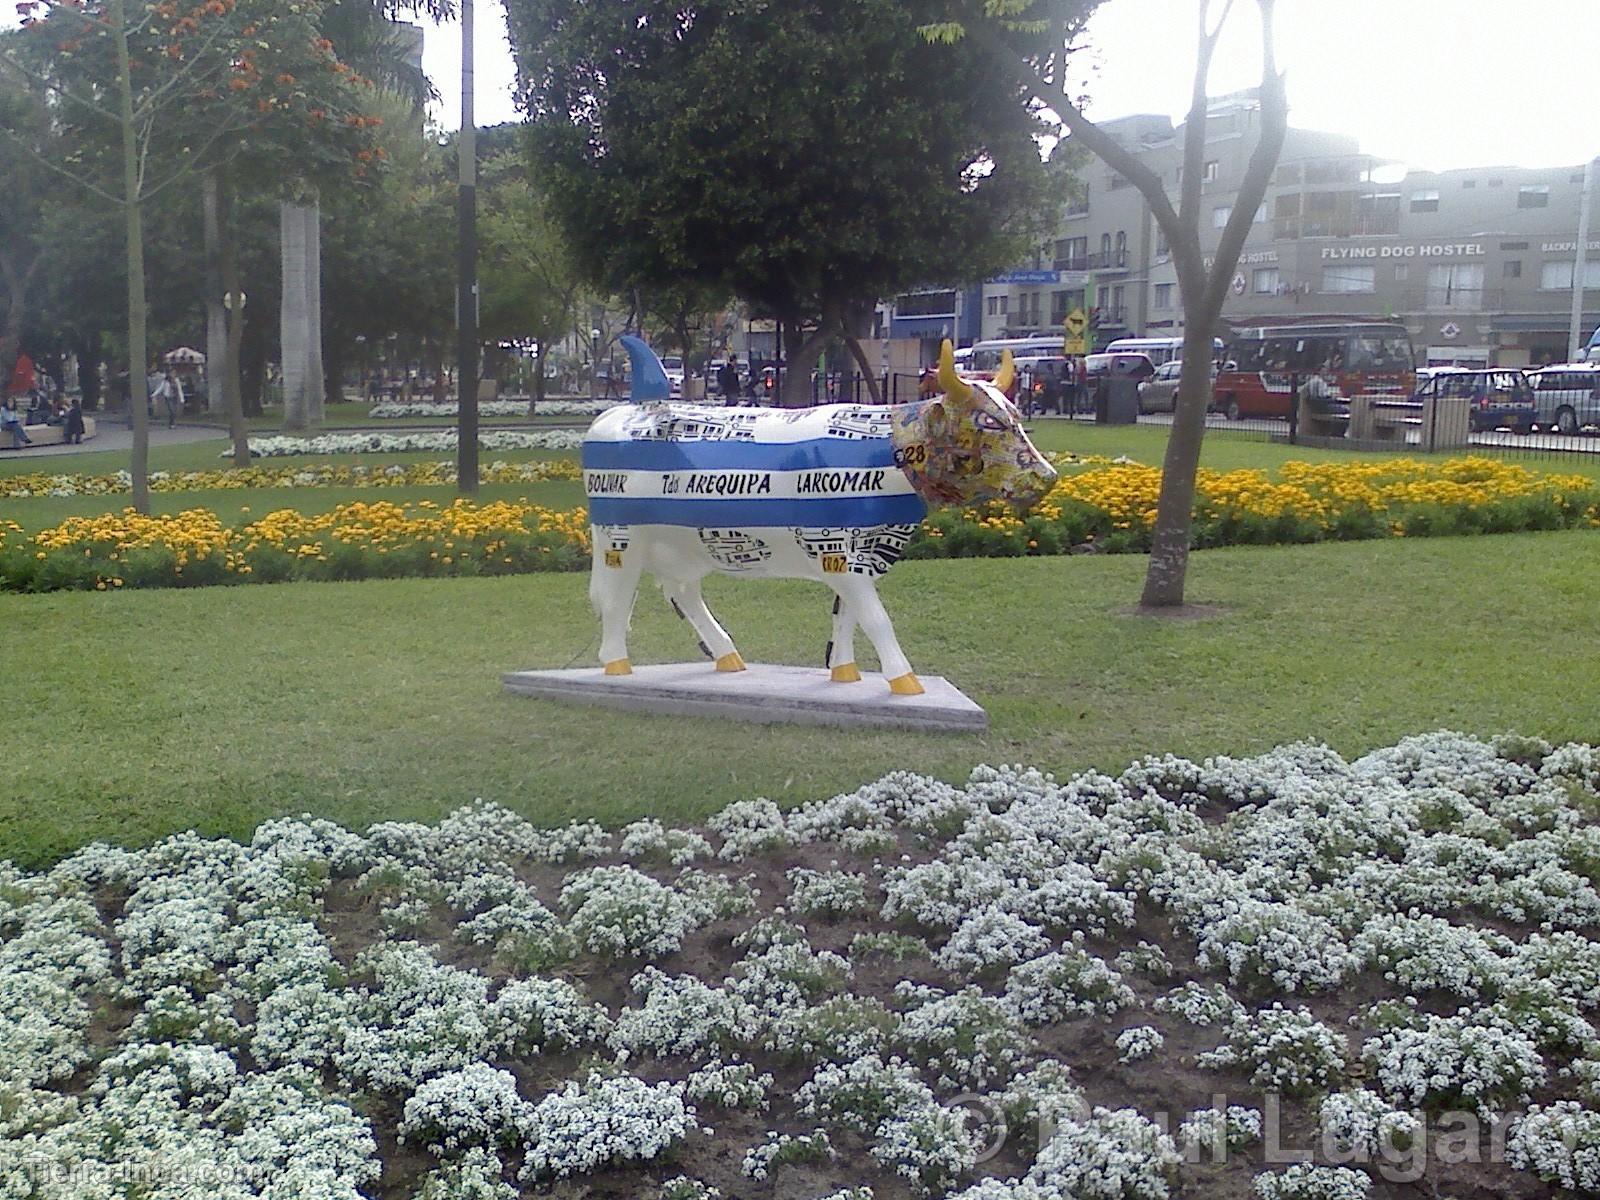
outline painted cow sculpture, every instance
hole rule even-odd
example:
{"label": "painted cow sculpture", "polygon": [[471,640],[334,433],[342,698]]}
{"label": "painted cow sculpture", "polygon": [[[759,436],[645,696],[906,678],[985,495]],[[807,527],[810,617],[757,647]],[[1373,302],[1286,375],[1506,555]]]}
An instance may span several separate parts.
{"label": "painted cow sculpture", "polygon": [[711,572],[758,577],[806,578],[824,583],[835,592],[833,631],[826,658],[834,682],[860,681],[853,645],[856,626],[866,631],[893,693],[914,696],[922,691],[876,592],[876,580],[897,560],[929,506],[1003,500],[1027,508],[1043,497],[1056,475],[1023,431],[1019,410],[1003,396],[1011,368],[1009,355],[994,383],[962,381],[954,371],[950,342],[943,344],[939,374],[942,394],[900,406],[831,405],[807,409],[729,408],[669,403],[670,388],[658,358],[639,338],[623,338],[633,362],[634,404],[615,407],[598,416],[583,439],[582,466],[592,525],[593,563],[590,594],[602,622],[600,658],[607,674],[631,674],[625,637],[641,573],[654,574],[676,610],[691,624],[718,671],[743,671],[744,660],[702,599],[702,579]]}

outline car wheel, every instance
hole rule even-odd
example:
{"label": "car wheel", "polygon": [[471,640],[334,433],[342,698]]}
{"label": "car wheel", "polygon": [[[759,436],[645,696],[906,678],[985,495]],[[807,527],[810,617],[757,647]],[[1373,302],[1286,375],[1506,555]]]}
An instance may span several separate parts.
{"label": "car wheel", "polygon": [[1567,407],[1561,407],[1555,415],[1554,428],[1559,433],[1570,436],[1577,434],[1578,426],[1574,410]]}
{"label": "car wheel", "polygon": [[1239,421],[1241,418],[1241,409],[1238,401],[1235,397],[1229,396],[1226,400],[1224,408],[1224,414],[1229,421]]}

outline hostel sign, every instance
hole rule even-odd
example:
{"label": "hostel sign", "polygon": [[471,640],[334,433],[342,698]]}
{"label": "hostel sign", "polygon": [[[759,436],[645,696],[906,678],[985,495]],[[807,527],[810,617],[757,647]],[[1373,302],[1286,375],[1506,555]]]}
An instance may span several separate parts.
{"label": "hostel sign", "polygon": [[1482,257],[1486,254],[1485,244],[1476,242],[1459,243],[1419,243],[1358,246],[1324,246],[1320,254],[1323,260],[1366,260],[1389,259]]}

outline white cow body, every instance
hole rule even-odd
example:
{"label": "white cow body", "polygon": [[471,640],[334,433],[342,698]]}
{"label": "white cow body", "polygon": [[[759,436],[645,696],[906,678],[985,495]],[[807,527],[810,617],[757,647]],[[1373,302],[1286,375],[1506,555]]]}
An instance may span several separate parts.
{"label": "white cow body", "polygon": [[[709,574],[812,579],[835,592],[833,635],[826,657],[834,681],[858,681],[852,638],[858,625],[867,633],[894,693],[922,692],[876,592],[876,580],[898,559],[926,512],[927,503],[1006,499],[1027,503],[1041,495],[1055,475],[1029,443],[1015,408],[989,384],[962,384],[949,366],[946,343],[945,396],[898,406],[834,405],[802,410],[725,408],[657,402],[610,409],[596,418],[584,439],[582,462],[592,524],[593,563],[590,594],[603,624],[600,659],[609,674],[628,674],[627,626],[641,575],[655,575],[676,609],[690,622],[719,671],[745,669],[734,643],[705,606],[700,583]],[[642,342],[632,346],[636,378],[657,363]],[[656,381],[656,395],[665,396],[665,378]]]}

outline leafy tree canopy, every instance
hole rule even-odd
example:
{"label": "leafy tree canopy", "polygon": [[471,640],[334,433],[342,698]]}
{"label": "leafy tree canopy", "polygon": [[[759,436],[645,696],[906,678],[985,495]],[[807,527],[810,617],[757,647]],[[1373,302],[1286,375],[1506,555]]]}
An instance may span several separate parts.
{"label": "leafy tree canopy", "polygon": [[1053,186],[1039,151],[1040,122],[1015,76],[981,48],[933,42],[920,30],[948,16],[948,4],[932,0],[508,0],[508,17],[519,70],[520,100],[531,119],[536,171],[586,273],[615,292],[699,284],[729,289],[757,310],[796,320],[840,321],[842,312],[918,284],[953,284],[981,277],[1014,262],[1052,224],[1065,189]]}

